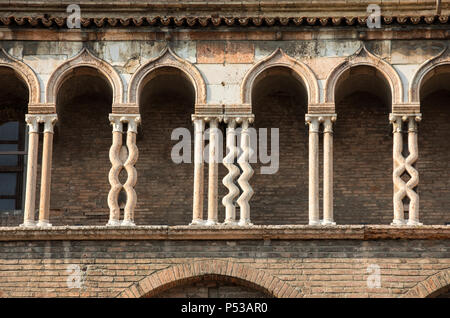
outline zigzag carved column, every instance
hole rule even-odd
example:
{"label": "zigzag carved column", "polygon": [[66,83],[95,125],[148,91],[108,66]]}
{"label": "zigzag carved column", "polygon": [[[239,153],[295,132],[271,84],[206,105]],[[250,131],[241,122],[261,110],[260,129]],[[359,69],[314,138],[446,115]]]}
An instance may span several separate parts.
{"label": "zigzag carved column", "polygon": [[193,203],[193,219],[190,225],[196,225],[203,224],[203,206],[204,184],[204,160],[203,156],[204,148],[204,136],[205,122],[203,117],[192,115],[192,120],[194,124],[194,180]]}
{"label": "zigzag carved column", "polygon": [[140,115],[126,115],[121,117],[121,121],[128,123],[127,135],[127,139],[126,143],[128,151],[128,157],[124,164],[128,177],[123,187],[126,192],[127,199],[124,211],[124,219],[121,225],[126,226],[134,226],[134,212],[137,201],[137,196],[134,188],[136,184],[137,180],[137,171],[135,167],[138,157],[138,149],[136,143],[137,127],[141,120]]}
{"label": "zigzag carved column", "polygon": [[52,159],[53,139],[54,131],[53,127],[57,120],[57,114],[50,114],[46,115],[39,115],[39,121],[44,123],[44,137],[43,144],[41,178],[40,206],[39,211],[39,221],[37,226],[44,227],[48,227],[52,225],[49,222],[50,197],[51,185],[51,175]]}
{"label": "zigzag carved column", "polygon": [[241,226],[248,225],[252,225],[250,218],[250,208],[249,201],[254,193],[252,188],[249,183],[249,180],[252,176],[254,172],[250,164],[249,165],[249,160],[253,152],[250,146],[250,141],[249,126],[254,120],[253,115],[248,117],[240,117],[236,119],[236,122],[241,124],[241,148],[242,152],[238,159],[238,162],[242,170],[242,173],[238,180],[238,183],[242,190],[241,194],[237,201],[237,202],[240,207],[240,219],[238,224]]}
{"label": "zigzag carved column", "polygon": [[234,204],[234,201],[239,194],[240,193],[239,189],[235,184],[235,179],[239,176],[240,172],[239,168],[234,164],[235,160],[239,154],[239,150],[236,145],[236,119],[231,117],[225,117],[223,121],[227,124],[226,135],[226,145],[228,150],[228,154],[226,156],[223,161],[224,166],[228,169],[228,174],[224,177],[222,181],[224,185],[228,190],[228,194],[223,197],[222,203],[225,207],[225,224],[232,225],[236,224],[236,208]]}
{"label": "zigzag carved column", "polygon": [[[394,193],[393,197],[394,215],[394,219],[391,225],[422,225],[419,221],[419,196],[416,191],[419,181],[419,175],[417,170],[414,166],[418,158],[417,124],[421,119],[421,114],[390,114],[390,121],[393,125],[393,173]],[[408,129],[408,154],[405,159],[403,152],[403,125],[407,121]],[[403,200],[405,197],[409,197],[409,217],[407,222],[405,222]],[[407,182],[403,181],[402,177],[406,173],[411,177]]]}
{"label": "zigzag carved column", "polygon": [[20,226],[27,227],[36,226],[35,217],[35,210],[36,188],[37,167],[39,138],[38,132],[39,128],[39,124],[38,120],[37,115],[32,115],[28,114],[25,116],[25,120],[28,126],[29,139],[28,144],[27,169],[26,190],[25,198],[24,217],[24,222]]}

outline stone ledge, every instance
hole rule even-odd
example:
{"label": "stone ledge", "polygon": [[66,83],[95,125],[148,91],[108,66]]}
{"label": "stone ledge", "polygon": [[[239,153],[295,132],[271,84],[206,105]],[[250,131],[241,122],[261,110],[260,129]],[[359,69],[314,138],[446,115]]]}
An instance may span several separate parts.
{"label": "stone ledge", "polygon": [[89,226],[58,226],[45,228],[0,227],[0,241],[64,240],[325,240],[367,240],[390,239],[418,239],[435,240],[450,239],[450,226],[436,225],[413,227],[404,226],[398,227],[383,225],[349,225],[327,226],[292,225],[266,225],[242,227],[218,225],[210,227],[200,226],[146,226],[124,227]]}

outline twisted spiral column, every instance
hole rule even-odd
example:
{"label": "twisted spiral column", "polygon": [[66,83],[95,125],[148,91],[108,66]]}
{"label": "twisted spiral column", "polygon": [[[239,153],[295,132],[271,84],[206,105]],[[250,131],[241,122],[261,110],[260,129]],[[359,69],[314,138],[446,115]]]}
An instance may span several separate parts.
{"label": "twisted spiral column", "polygon": [[193,202],[193,219],[190,225],[196,225],[203,224],[203,207],[204,185],[204,162],[203,158],[204,146],[204,136],[205,122],[203,118],[192,115],[192,120],[194,124],[194,179]]}
{"label": "twisted spiral column", "polygon": [[407,194],[410,199],[409,208],[409,218],[407,224],[410,225],[423,225],[419,221],[419,197],[418,193],[414,189],[418,186],[419,180],[419,174],[414,165],[418,158],[418,141],[417,126],[417,122],[421,120],[421,116],[408,116],[408,143],[409,155],[405,161],[405,168],[411,178],[406,185],[406,190]]}
{"label": "twisted spiral column", "polygon": [[242,152],[238,159],[238,162],[242,170],[242,174],[238,179],[238,183],[242,190],[241,194],[237,201],[237,202],[240,207],[240,219],[238,224],[241,226],[248,225],[252,225],[250,218],[250,208],[249,201],[254,193],[252,188],[249,183],[249,180],[252,176],[254,172],[250,164],[249,163],[249,159],[252,153],[250,146],[249,124],[253,121],[253,117],[248,117],[246,118],[237,118],[237,122],[240,123],[242,128],[241,133],[241,148]]}
{"label": "twisted spiral column", "polygon": [[25,116],[25,120],[28,126],[29,139],[28,144],[27,169],[26,190],[25,198],[24,215],[24,222],[20,225],[23,227],[31,227],[36,225],[35,218],[36,185],[37,171],[38,148],[39,142],[39,137],[38,133],[39,123],[37,119],[37,115],[32,115],[28,114]]}
{"label": "twisted spiral column", "polygon": [[236,120],[233,118],[225,118],[224,122],[228,124],[226,132],[226,144],[228,151],[228,153],[223,162],[224,166],[228,169],[228,174],[224,177],[222,182],[228,190],[228,194],[223,197],[222,203],[225,207],[225,224],[229,224],[231,225],[236,224],[236,208],[234,204],[234,200],[240,193],[239,189],[234,182],[240,172],[239,168],[234,164],[234,161],[237,157],[239,153],[239,150],[236,146]]}
{"label": "twisted spiral column", "polygon": [[319,206],[319,136],[318,136],[320,125],[319,118],[315,116],[306,115],[305,118],[306,122],[309,126],[309,225],[320,225]]}
{"label": "twisted spiral column", "polygon": [[404,217],[404,209],[402,201],[406,194],[406,184],[401,178],[401,177],[405,171],[405,162],[404,158],[402,154],[403,148],[402,123],[402,119],[401,116],[395,116],[391,114],[390,121],[393,126],[393,177],[394,193],[393,197],[394,219],[391,225],[401,225],[405,224]]}
{"label": "twisted spiral column", "polygon": [[138,149],[136,145],[137,126],[140,122],[140,115],[129,115],[121,118],[121,121],[128,123],[127,138],[126,143],[128,150],[128,157],[124,164],[128,177],[123,187],[126,191],[127,199],[124,211],[124,219],[121,225],[126,226],[134,226],[134,212],[137,201],[137,196],[134,188],[136,184],[137,180],[137,171],[135,167],[138,157]]}
{"label": "twisted spiral column", "polygon": [[123,125],[120,117],[116,115],[110,114],[109,119],[113,127],[113,138],[112,145],[110,149],[109,154],[110,161],[112,165],[108,176],[109,182],[111,186],[108,196],[108,206],[110,210],[110,215],[109,220],[107,224],[109,226],[116,226],[120,225],[120,209],[118,201],[118,197],[121,190],[122,186],[119,179],[119,175],[123,167],[123,163],[120,158],[120,152],[122,145],[122,141]]}
{"label": "twisted spiral column", "polygon": [[57,114],[49,114],[47,115],[40,115],[39,120],[44,123],[44,133],[43,148],[42,157],[41,180],[40,205],[39,212],[39,221],[36,226],[43,227],[50,227],[49,218],[50,202],[51,180],[52,155],[54,130],[53,127],[57,120]]}

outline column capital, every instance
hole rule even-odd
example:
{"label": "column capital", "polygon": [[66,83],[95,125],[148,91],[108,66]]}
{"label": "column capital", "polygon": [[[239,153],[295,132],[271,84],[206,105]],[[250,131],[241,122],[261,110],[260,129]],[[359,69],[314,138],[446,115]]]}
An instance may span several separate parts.
{"label": "column capital", "polygon": [[27,124],[29,128],[29,133],[38,133],[39,129],[39,126],[38,115],[32,114],[26,114],[25,117],[25,121]]}
{"label": "column capital", "polygon": [[236,121],[237,124],[247,124],[245,125],[251,124],[253,123],[255,118],[254,114],[243,114],[245,115],[240,115],[228,116],[230,117],[234,117]]}
{"label": "column capital", "polygon": [[392,123],[400,119],[404,122],[406,122],[410,120],[410,118],[414,119],[416,122],[420,122],[422,118],[422,114],[420,113],[390,113],[389,115],[389,119],[390,123]]}
{"label": "column capital", "polygon": [[220,122],[223,120],[223,116],[222,115],[212,114],[193,114],[192,113],[191,118],[192,121],[201,120],[204,122],[211,122],[213,121]]}
{"label": "column capital", "polygon": [[131,132],[137,133],[137,127],[141,121],[141,117],[140,114],[109,114],[109,118],[110,122],[113,126],[113,131],[117,131],[122,132],[123,130],[123,123],[127,123],[128,125],[128,131]]}
{"label": "column capital", "polygon": [[44,115],[42,114],[38,116],[39,120],[39,122],[44,123],[44,133],[54,133],[54,129],[53,128],[58,118],[57,119],[57,114],[46,114]]}

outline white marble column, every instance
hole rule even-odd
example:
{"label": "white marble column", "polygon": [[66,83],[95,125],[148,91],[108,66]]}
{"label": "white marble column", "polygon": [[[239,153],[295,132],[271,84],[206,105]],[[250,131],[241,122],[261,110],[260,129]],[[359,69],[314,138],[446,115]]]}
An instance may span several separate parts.
{"label": "white marble column", "polygon": [[28,126],[28,132],[29,136],[28,143],[27,168],[26,187],[25,199],[24,212],[24,222],[20,226],[27,227],[31,227],[36,225],[35,216],[35,210],[37,174],[38,156],[39,134],[38,136],[39,128],[39,124],[38,120],[37,115],[32,115],[28,114],[25,116],[25,120]]}
{"label": "white marble column", "polygon": [[321,121],[323,121],[324,130],[323,141],[323,218],[322,225],[335,225],[333,214],[333,146],[333,124],[336,120],[336,115],[327,115],[320,118]]}
{"label": "white marble column", "polygon": [[309,225],[320,225],[319,206],[319,130],[320,124],[318,116],[305,115],[306,122],[309,126]]}
{"label": "white marble column", "polygon": [[249,201],[254,193],[252,188],[249,183],[250,178],[252,177],[254,172],[249,162],[252,152],[250,145],[250,139],[249,126],[254,120],[253,116],[249,117],[245,117],[237,118],[236,121],[241,124],[241,154],[238,159],[238,163],[242,170],[242,174],[238,179],[238,183],[242,190],[241,194],[237,201],[240,208],[240,219],[238,225],[243,226],[252,225],[250,218],[250,208]]}
{"label": "white marble column", "polygon": [[[415,189],[418,185],[419,179],[419,175],[417,170],[414,166],[418,158],[417,127],[417,122],[421,120],[421,114],[390,114],[390,121],[393,126],[393,178],[394,192],[393,197],[394,217],[392,225],[422,225],[419,221],[419,196]],[[408,151],[409,153],[406,159],[403,153],[403,131],[404,122],[407,122],[408,130]],[[403,201],[405,197],[409,197],[409,216],[408,221],[405,220],[404,211],[404,205]],[[410,176],[409,180],[406,183],[401,177],[406,173]]]}
{"label": "white marble column", "polygon": [[49,222],[50,199],[51,185],[52,152],[53,146],[54,125],[57,120],[57,114],[50,114],[48,115],[39,115],[40,121],[44,123],[44,133],[43,146],[42,157],[41,180],[40,205],[39,212],[39,221],[37,226],[42,227],[48,227],[52,225]]}
{"label": "white marble column", "polygon": [[193,217],[191,225],[199,225],[204,223],[203,216],[203,207],[204,185],[204,160],[203,156],[204,148],[204,136],[205,122],[203,118],[192,115],[192,119],[194,124],[194,180],[193,203]]}
{"label": "white marble column", "polygon": [[[109,180],[111,187],[108,196],[108,205],[110,209],[110,217],[107,226],[134,226],[134,212],[137,201],[137,196],[134,188],[137,181],[137,172],[135,168],[135,164],[138,158],[138,150],[136,143],[137,127],[141,120],[140,114],[110,114],[109,119],[113,127],[113,140],[109,155],[112,166],[109,173]],[[126,202],[124,212],[124,220],[120,222],[120,207],[118,201],[119,194],[123,187],[126,192]],[[126,123],[128,127],[127,131],[126,148],[127,157],[123,159],[121,155],[123,140],[123,124]],[[127,179],[124,185],[120,184],[119,175],[123,168],[127,173]]]}
{"label": "white marble column", "polygon": [[209,159],[208,182],[208,217],[206,225],[214,225],[218,223],[218,163],[219,159],[218,157],[219,151],[218,146],[219,148],[219,131],[218,127],[219,119],[213,117],[209,119]]}
{"label": "white marble column", "polygon": [[239,168],[235,164],[235,160],[239,153],[238,149],[236,145],[236,122],[235,118],[229,118],[225,117],[223,121],[227,124],[226,135],[226,145],[228,153],[227,154],[223,161],[224,166],[228,169],[228,173],[223,179],[223,184],[228,190],[228,194],[223,197],[222,202],[225,208],[225,219],[224,224],[231,225],[237,224],[236,219],[236,209],[234,201],[240,193],[239,189],[235,184],[235,179],[239,176],[240,172]]}

